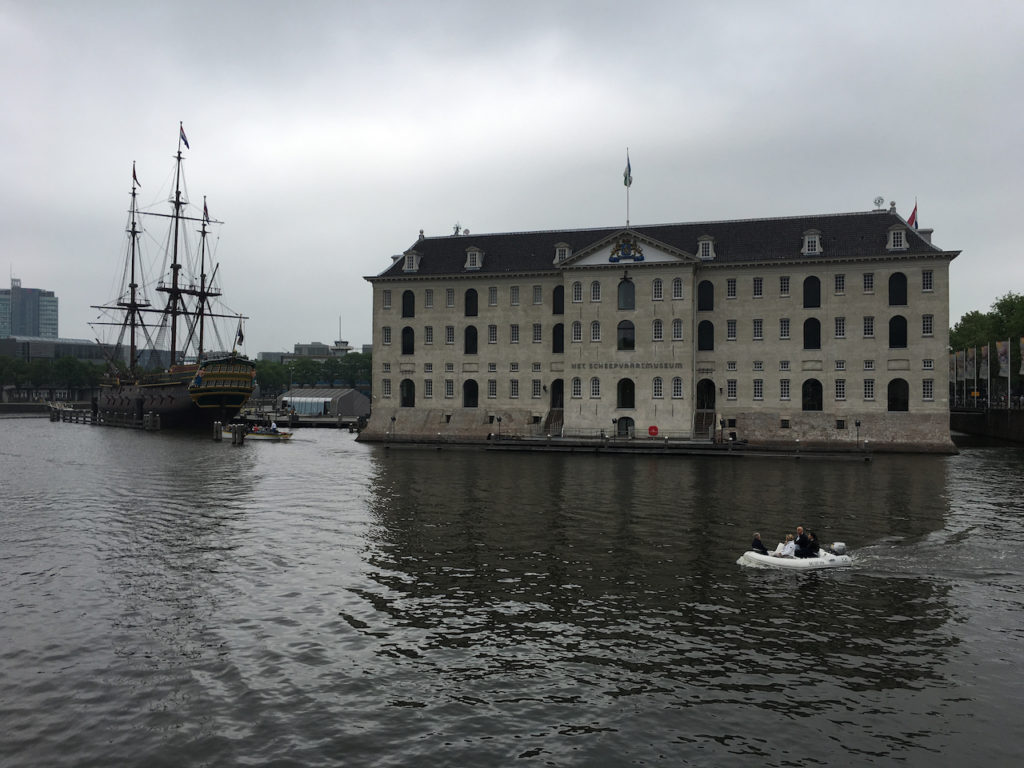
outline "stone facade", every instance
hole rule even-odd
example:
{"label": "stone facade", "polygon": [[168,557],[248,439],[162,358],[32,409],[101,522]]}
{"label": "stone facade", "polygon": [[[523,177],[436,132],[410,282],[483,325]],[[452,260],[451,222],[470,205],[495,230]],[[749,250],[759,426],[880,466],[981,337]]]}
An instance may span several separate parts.
{"label": "stone facade", "polygon": [[736,440],[766,446],[949,451],[947,361],[949,262],[958,255],[931,245],[931,231],[916,231],[891,209],[849,214],[586,230],[422,237],[378,276],[367,278],[373,286],[373,414],[361,440],[479,440],[491,435],[690,440]]}

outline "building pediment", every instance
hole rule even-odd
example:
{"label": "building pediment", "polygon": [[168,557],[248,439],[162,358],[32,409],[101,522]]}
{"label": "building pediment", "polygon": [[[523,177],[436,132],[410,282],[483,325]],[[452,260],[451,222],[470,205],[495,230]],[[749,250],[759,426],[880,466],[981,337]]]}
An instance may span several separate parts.
{"label": "building pediment", "polygon": [[561,265],[568,268],[575,267],[620,266],[624,264],[661,263],[694,263],[698,259],[693,255],[631,229],[623,229],[580,250]]}

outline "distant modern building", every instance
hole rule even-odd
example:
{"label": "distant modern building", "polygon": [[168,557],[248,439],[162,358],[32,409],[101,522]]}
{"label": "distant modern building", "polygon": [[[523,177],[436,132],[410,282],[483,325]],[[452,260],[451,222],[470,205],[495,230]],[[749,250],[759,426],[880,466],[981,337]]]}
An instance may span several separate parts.
{"label": "distant modern building", "polygon": [[11,335],[6,337],[0,337],[0,357],[10,357],[30,362],[38,360],[53,360],[69,357],[85,362],[104,364],[114,352],[110,345],[101,345],[92,340],[51,338],[34,336]]}
{"label": "distant modern building", "polygon": [[23,288],[20,279],[12,278],[10,289],[0,289],[0,338],[12,336],[29,336],[56,339],[58,335],[58,299],[52,291],[32,288]]}
{"label": "distant modern building", "polygon": [[297,415],[322,417],[327,416],[343,419],[352,419],[367,418],[370,413],[370,399],[356,389],[348,388],[300,388],[289,390],[277,398],[277,408],[282,411],[293,410]]}
{"label": "distant modern building", "polygon": [[346,340],[336,340],[333,345],[329,346],[321,342],[295,343],[293,353],[283,352],[259,352],[256,360],[280,363],[286,363],[293,360],[302,359],[309,359],[321,361],[335,357],[341,357],[353,351],[353,347]]}

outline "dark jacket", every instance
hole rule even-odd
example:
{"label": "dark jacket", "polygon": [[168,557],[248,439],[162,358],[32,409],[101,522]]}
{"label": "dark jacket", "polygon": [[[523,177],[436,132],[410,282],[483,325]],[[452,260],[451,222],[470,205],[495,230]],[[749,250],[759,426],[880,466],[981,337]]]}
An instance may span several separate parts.
{"label": "dark jacket", "polygon": [[807,533],[805,531],[799,535],[795,541],[795,556],[799,558],[802,557],[811,557],[815,554],[810,550],[811,540]]}
{"label": "dark jacket", "polygon": [[753,539],[750,549],[761,554],[766,554],[768,553],[767,549],[760,539],[756,537]]}

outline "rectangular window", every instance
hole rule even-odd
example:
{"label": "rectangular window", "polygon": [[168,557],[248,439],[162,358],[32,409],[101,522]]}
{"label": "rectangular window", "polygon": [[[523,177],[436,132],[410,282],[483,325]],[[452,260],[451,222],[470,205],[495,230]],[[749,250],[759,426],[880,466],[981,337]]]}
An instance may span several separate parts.
{"label": "rectangular window", "polygon": [[737,282],[736,278],[727,278],[726,285],[726,298],[736,298],[737,294]]}
{"label": "rectangular window", "polygon": [[510,324],[510,344],[519,344],[519,324]]}
{"label": "rectangular window", "polygon": [[934,359],[924,359],[922,362],[922,366],[924,370],[934,370]]}
{"label": "rectangular window", "polygon": [[433,335],[433,326],[425,326],[424,331],[424,344],[432,345],[434,340]]}
{"label": "rectangular window", "polygon": [[543,300],[543,290],[541,285],[533,285],[533,304],[538,305],[542,304]]}
{"label": "rectangular window", "polygon": [[904,246],[904,234],[901,230],[896,230],[892,232],[892,246],[894,249],[903,248]]}
{"label": "rectangular window", "polygon": [[454,372],[454,363],[450,362],[446,362],[445,365],[445,372],[450,373]]}
{"label": "rectangular window", "polygon": [[496,286],[492,286],[488,288],[488,306],[497,306],[498,302],[498,290]]}
{"label": "rectangular window", "polygon": [[781,318],[780,321],[779,332],[781,340],[786,340],[790,339],[790,320],[787,318]]}
{"label": "rectangular window", "polygon": [[922,398],[926,401],[934,401],[934,379],[924,379],[922,382]]}
{"label": "rectangular window", "polygon": [[424,294],[424,302],[425,308],[433,308],[434,304],[434,293],[433,289],[425,289]]}
{"label": "rectangular window", "polygon": [[863,383],[863,394],[864,400],[873,401],[875,398],[875,379],[865,379]]}
{"label": "rectangular window", "polygon": [[489,362],[488,365],[487,370],[492,373],[497,371],[497,364],[493,362]]}
{"label": "rectangular window", "polygon": [[764,371],[764,362],[761,360],[755,360],[753,363],[753,371]]}
{"label": "rectangular window", "polygon": [[932,336],[933,332],[934,316],[930,314],[924,314],[922,317],[922,335],[927,336]]}
{"label": "rectangular window", "polygon": [[844,401],[846,398],[846,379],[835,379],[835,399],[838,401]]}
{"label": "rectangular window", "polygon": [[533,379],[531,385],[531,397],[534,399],[538,399],[541,397],[542,387],[541,380],[537,379]]}
{"label": "rectangular window", "polygon": [[779,383],[780,383],[780,399],[786,401],[790,400],[790,379],[781,379]]}
{"label": "rectangular window", "polygon": [[790,360],[781,360],[779,364],[779,371],[790,371]]}
{"label": "rectangular window", "polygon": [[834,294],[841,295],[845,293],[845,274],[836,274],[834,277]]}
{"label": "rectangular window", "polygon": [[733,360],[731,361],[727,361],[726,366],[728,371],[737,371],[737,362]]}
{"label": "rectangular window", "polygon": [[516,399],[519,398],[519,379],[511,379],[509,383],[510,385],[509,394],[510,398]]}
{"label": "rectangular window", "polygon": [[874,293],[874,273],[868,272],[863,274],[863,293]]}
{"label": "rectangular window", "polygon": [[763,277],[753,277],[753,295],[755,298],[759,298],[763,296]]}
{"label": "rectangular window", "polygon": [[538,362],[534,362],[531,366],[531,370],[535,372],[540,372],[542,368],[542,364]]}
{"label": "rectangular window", "polygon": [[874,338],[874,316],[865,316],[863,319],[863,332],[864,338]]}
{"label": "rectangular window", "polygon": [[736,340],[737,336],[737,321],[734,319],[728,319],[727,322],[727,340]]}
{"label": "rectangular window", "polygon": [[432,392],[433,387],[432,386],[433,382],[432,379],[425,379],[423,383],[424,383],[424,398],[432,399],[433,391]]}
{"label": "rectangular window", "polygon": [[737,400],[737,380],[733,379],[727,379],[727,400]]}
{"label": "rectangular window", "polygon": [[488,325],[488,344],[496,344],[498,340],[498,328],[496,324]]}
{"label": "rectangular window", "polygon": [[455,290],[452,288],[446,288],[446,307],[451,308],[455,308]]}
{"label": "rectangular window", "polygon": [[432,373],[433,371],[433,364],[431,363],[424,363],[424,372],[427,373]]}
{"label": "rectangular window", "polygon": [[383,364],[383,370],[386,374],[391,372],[391,364],[388,362],[384,363]]}
{"label": "rectangular window", "polygon": [[519,363],[517,362],[511,362],[509,368],[510,372],[518,372],[519,370]]}
{"label": "rectangular window", "polygon": [[846,337],[845,317],[834,317],[834,324],[835,338],[841,339]]}
{"label": "rectangular window", "polygon": [[763,400],[763,379],[753,379],[753,400]]}
{"label": "rectangular window", "polygon": [[382,379],[382,396],[386,398],[390,398],[392,396],[391,381],[390,379]]}
{"label": "rectangular window", "polygon": [[871,371],[875,370],[875,360],[864,360],[863,370],[867,371]]}
{"label": "rectangular window", "polygon": [[846,361],[837,359],[835,362],[835,370],[840,371],[846,371]]}
{"label": "rectangular window", "polygon": [[389,346],[392,342],[392,329],[386,326],[382,328],[382,343]]}
{"label": "rectangular window", "polygon": [[454,399],[454,380],[450,379],[446,379],[444,383],[445,385],[445,399]]}
{"label": "rectangular window", "polygon": [[519,286],[511,286],[509,290],[510,292],[510,304],[513,306],[518,306],[520,303]]}
{"label": "rectangular window", "polygon": [[542,324],[538,323],[534,323],[532,327],[532,334],[533,342],[538,343],[542,342]]}
{"label": "rectangular window", "polygon": [[455,342],[455,331],[454,326],[445,326],[445,343],[452,346]]}
{"label": "rectangular window", "polygon": [[780,296],[787,297],[790,295],[790,276],[780,276],[779,281],[779,290]]}
{"label": "rectangular window", "polygon": [[388,310],[392,308],[392,291],[389,289],[384,289],[382,295],[382,299],[383,309]]}
{"label": "rectangular window", "polygon": [[763,340],[763,319],[753,319],[753,340]]}
{"label": "rectangular window", "polygon": [[487,384],[487,395],[488,399],[495,399],[497,396],[497,381],[494,379],[488,379]]}
{"label": "rectangular window", "polygon": [[934,290],[934,279],[933,270],[928,269],[922,271],[922,290],[926,292],[930,292]]}

